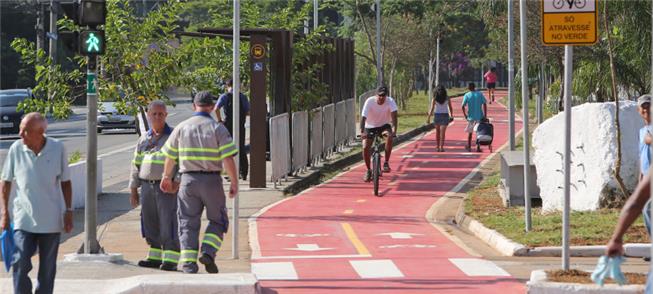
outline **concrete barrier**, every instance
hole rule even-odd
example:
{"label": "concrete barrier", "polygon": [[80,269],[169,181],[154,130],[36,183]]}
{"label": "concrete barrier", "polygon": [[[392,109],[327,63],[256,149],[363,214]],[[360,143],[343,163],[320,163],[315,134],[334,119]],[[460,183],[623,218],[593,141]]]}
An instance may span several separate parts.
{"label": "concrete barrier", "polygon": [[[54,293],[82,294],[91,293],[151,294],[183,293],[190,294],[209,294],[251,294],[262,293],[256,276],[250,273],[231,273],[229,274],[198,274],[194,275],[178,274],[162,274],[142,275],[125,278],[100,280],[96,279],[56,279]],[[12,293],[13,289],[11,278],[0,279],[0,293]]]}

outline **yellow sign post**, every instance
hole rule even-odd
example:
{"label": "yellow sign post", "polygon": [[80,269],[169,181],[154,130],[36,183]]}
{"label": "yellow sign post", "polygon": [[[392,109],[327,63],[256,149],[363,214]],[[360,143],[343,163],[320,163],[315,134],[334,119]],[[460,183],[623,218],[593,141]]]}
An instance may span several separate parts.
{"label": "yellow sign post", "polygon": [[596,0],[541,0],[542,14],[542,40],[544,45],[552,46],[571,45],[588,45],[595,44],[598,40],[597,36],[598,16]]}

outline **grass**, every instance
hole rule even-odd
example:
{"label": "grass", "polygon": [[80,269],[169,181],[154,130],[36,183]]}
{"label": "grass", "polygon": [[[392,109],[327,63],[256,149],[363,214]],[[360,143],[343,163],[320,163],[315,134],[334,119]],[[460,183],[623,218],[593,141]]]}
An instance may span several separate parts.
{"label": "grass", "polygon": [[[426,124],[426,120],[430,105],[426,94],[421,91],[408,99],[406,109],[400,109],[398,112],[398,133],[401,134],[422,126]],[[464,94],[467,90],[463,88],[455,88],[446,90],[451,97]]]}
{"label": "grass", "polygon": [[[525,232],[524,207],[504,207],[496,187],[499,183],[500,174],[497,168],[474,189],[470,191],[465,202],[465,213],[483,223],[486,227],[496,230],[513,241],[533,247],[546,246],[561,246],[562,220],[560,212],[543,214],[540,208],[532,208],[532,228],[531,232]],[[607,244],[617,222],[620,211],[619,209],[601,209],[594,212],[572,212],[570,216],[571,229],[570,233],[571,239],[571,245],[602,245]],[[632,243],[648,243],[649,241],[641,216],[624,236],[624,241]]]}
{"label": "grass", "polygon": [[[576,283],[587,284],[594,284],[590,277],[591,274],[588,272],[577,270],[571,270],[567,271],[559,270],[554,271],[547,271],[547,279],[552,282]],[[624,273],[628,284],[640,284],[638,285],[646,284],[646,274],[636,273]],[[605,284],[617,284],[612,279],[608,278],[604,280]]]}
{"label": "grass", "polygon": [[73,152],[72,152],[69,157],[68,162],[69,164],[73,164],[78,162],[82,159],[81,152],[77,150]]}

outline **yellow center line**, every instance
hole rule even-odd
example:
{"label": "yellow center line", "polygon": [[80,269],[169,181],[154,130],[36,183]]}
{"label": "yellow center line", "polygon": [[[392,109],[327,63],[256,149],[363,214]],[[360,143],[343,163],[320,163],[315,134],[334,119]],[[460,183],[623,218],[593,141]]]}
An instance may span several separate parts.
{"label": "yellow center line", "polygon": [[353,212],[353,210],[351,209],[347,209],[349,210],[346,210],[342,213],[347,214],[352,214]]}
{"label": "yellow center line", "polygon": [[370,255],[370,252],[360,240],[349,223],[341,223],[341,225],[351,243],[353,244],[357,251],[359,255]]}

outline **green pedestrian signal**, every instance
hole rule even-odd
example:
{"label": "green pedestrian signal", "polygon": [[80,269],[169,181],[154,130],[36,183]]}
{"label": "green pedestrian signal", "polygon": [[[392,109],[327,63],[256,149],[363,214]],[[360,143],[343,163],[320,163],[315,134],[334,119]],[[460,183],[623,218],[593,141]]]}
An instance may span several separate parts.
{"label": "green pedestrian signal", "polygon": [[105,42],[104,31],[98,30],[90,30],[86,31],[82,31],[80,34],[79,48],[80,54],[85,55],[100,55],[104,53],[105,47]]}

